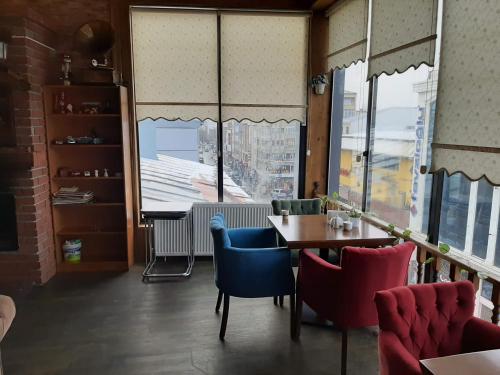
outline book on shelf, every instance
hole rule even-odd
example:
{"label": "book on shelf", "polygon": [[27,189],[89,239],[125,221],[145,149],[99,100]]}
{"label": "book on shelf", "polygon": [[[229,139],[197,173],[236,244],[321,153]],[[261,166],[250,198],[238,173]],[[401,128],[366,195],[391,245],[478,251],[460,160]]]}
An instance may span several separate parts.
{"label": "book on shelf", "polygon": [[94,200],[94,196],[93,192],[89,191],[79,191],[79,187],[61,187],[57,192],[53,194],[53,205],[79,204],[83,204],[92,202]]}

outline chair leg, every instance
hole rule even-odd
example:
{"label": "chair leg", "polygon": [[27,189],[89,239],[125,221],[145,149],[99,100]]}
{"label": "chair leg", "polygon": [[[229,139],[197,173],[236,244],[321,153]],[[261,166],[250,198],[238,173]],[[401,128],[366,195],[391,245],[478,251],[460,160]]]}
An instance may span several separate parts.
{"label": "chair leg", "polygon": [[217,313],[219,313],[221,304],[222,303],[223,293],[221,290],[219,290],[218,295],[215,311]]}
{"label": "chair leg", "polygon": [[296,312],[295,301],[296,298],[295,293],[291,293],[293,294],[290,294],[290,333],[292,340],[295,338],[295,324],[296,326],[295,316]]}
{"label": "chair leg", "polygon": [[294,340],[298,340],[300,338],[301,326],[302,313],[303,305],[303,300],[299,290],[297,290],[296,295],[295,317],[294,338]]}
{"label": "chair leg", "polygon": [[220,334],[219,336],[220,340],[224,340],[227,324],[228,315],[229,307],[229,302],[230,298],[228,294],[224,294],[223,311],[222,321],[221,323]]}
{"label": "chair leg", "polygon": [[274,305],[277,305],[278,303],[278,298],[279,297],[275,296],[274,295],[273,300]]}
{"label": "chair leg", "polygon": [[280,296],[279,297],[279,303],[280,307],[283,307],[284,303],[284,296],[282,295]]}
{"label": "chair leg", "polygon": [[347,350],[348,332],[345,328],[343,331],[342,329],[342,345],[341,364],[341,375],[346,375],[347,367]]}

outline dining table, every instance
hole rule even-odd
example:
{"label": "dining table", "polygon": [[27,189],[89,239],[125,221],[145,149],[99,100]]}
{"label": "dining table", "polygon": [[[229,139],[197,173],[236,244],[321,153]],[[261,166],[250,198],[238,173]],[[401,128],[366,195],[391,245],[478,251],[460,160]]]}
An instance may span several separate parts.
{"label": "dining table", "polygon": [[[267,218],[276,231],[286,242],[288,249],[320,248],[320,257],[327,259],[329,249],[341,249],[346,246],[350,246],[374,248],[392,245],[396,242],[396,238],[387,232],[362,219],[359,222],[359,226],[348,231],[342,227],[338,228],[332,227],[328,222],[327,215],[292,215],[284,216],[274,215]],[[303,304],[302,323],[325,326],[332,325],[319,317],[305,303]]]}
{"label": "dining table", "polygon": [[359,222],[359,226],[348,231],[342,227],[336,228],[330,226],[326,215],[301,215],[277,216],[267,216],[270,223],[286,242],[289,249],[319,248],[322,249],[340,249],[346,246],[368,247],[373,248],[390,245],[394,244],[396,238],[385,231],[362,219]]}
{"label": "dining table", "polygon": [[424,374],[429,375],[466,375],[470,374],[477,375],[493,375],[500,374],[500,349],[491,350],[467,353],[460,354],[421,360],[420,363]]}

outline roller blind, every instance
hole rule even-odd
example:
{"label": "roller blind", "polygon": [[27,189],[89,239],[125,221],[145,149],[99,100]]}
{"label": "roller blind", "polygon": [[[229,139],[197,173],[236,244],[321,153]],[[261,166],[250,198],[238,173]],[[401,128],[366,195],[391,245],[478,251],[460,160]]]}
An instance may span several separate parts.
{"label": "roller blind", "polygon": [[218,120],[217,34],[217,17],[215,13],[191,12],[132,8],[131,14],[133,67],[137,120],[141,120],[148,117],[157,118],[190,120],[194,118]]}
{"label": "roller blind", "polygon": [[498,18],[500,13],[500,1],[481,1],[456,0],[443,2],[443,25],[437,100],[437,112],[433,145],[431,171],[445,170],[449,173],[462,172],[469,178],[475,180],[485,176],[493,184],[500,185],[500,66],[498,62],[500,58],[500,23]]}
{"label": "roller blind", "polygon": [[298,120],[302,122],[306,120],[307,75],[308,17],[303,15],[263,14],[251,13],[247,14],[223,13],[221,17],[221,83],[222,121],[233,119],[240,120],[247,119],[257,122],[264,120],[269,122]]}
{"label": "roller blind", "polygon": [[327,13],[329,17],[329,45],[328,64],[331,69],[346,67],[359,60],[364,61],[366,56],[367,40],[368,14],[368,0],[343,0],[330,9]]}
{"label": "roller blind", "polygon": [[411,66],[416,67],[423,63],[433,67],[434,62],[438,0],[377,0],[372,2],[372,9],[370,43],[370,54],[368,68],[368,77],[377,76],[384,72],[390,75],[396,71],[403,72]]}

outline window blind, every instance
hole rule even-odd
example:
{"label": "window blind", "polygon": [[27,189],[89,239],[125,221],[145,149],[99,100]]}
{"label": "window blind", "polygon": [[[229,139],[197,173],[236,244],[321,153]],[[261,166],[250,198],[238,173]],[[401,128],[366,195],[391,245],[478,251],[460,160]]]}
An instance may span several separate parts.
{"label": "window blind", "polygon": [[358,61],[364,61],[366,57],[368,17],[368,0],[343,0],[332,7],[327,13],[329,17],[329,45],[328,64],[331,69],[346,67]]}
{"label": "window blind", "polygon": [[213,12],[192,12],[145,8],[132,8],[131,13],[133,68],[137,121],[150,117],[153,119],[162,118],[169,120],[211,119],[217,121],[218,117],[217,33],[217,15]]}
{"label": "window blind", "polygon": [[265,121],[269,122],[298,120],[302,122],[306,121],[307,94],[308,38],[308,17],[304,15],[280,14],[259,14],[255,13],[239,14],[229,12],[221,14],[221,84],[222,120],[234,119],[239,120],[248,119],[254,122]]}
{"label": "window blind", "polygon": [[500,13],[500,1],[478,1],[456,0],[445,2],[443,6],[443,25],[437,100],[437,111],[432,154],[431,172],[445,170],[450,174],[462,171],[469,179],[476,180],[484,176],[494,185],[500,185],[500,85],[499,46],[500,24],[497,17]]}
{"label": "window blind", "polygon": [[437,12],[438,0],[377,0],[372,2],[370,45],[370,52],[368,68],[368,77],[377,76],[384,72],[390,75],[397,71],[401,73],[412,66],[417,67],[423,63],[433,67],[435,50]]}

